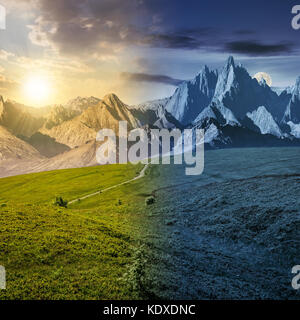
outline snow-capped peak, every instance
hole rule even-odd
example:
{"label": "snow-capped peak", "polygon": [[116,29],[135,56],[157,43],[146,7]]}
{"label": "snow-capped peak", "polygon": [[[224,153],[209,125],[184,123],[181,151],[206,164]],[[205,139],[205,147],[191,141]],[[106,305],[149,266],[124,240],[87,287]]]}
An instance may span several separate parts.
{"label": "snow-capped peak", "polygon": [[268,85],[265,79],[263,78],[262,78],[259,83],[260,85],[264,87],[268,86]]}
{"label": "snow-capped peak", "polygon": [[300,76],[299,76],[296,81],[296,83],[293,90],[293,95],[296,96],[300,97]]}
{"label": "snow-capped peak", "polygon": [[[300,123],[300,77],[298,77],[294,86],[290,89],[290,93],[291,97],[284,114],[283,121],[284,122],[286,123],[290,121],[294,123]],[[286,94],[289,94],[288,90]]]}
{"label": "snow-capped peak", "polygon": [[291,132],[289,133],[295,137],[300,139],[300,124],[295,124],[291,121],[290,121],[286,123],[290,126]]}
{"label": "snow-capped peak", "polygon": [[235,67],[235,62],[233,56],[229,56],[228,60],[227,61],[226,67],[228,70],[231,66],[234,67]]}
{"label": "snow-capped peak", "polygon": [[214,95],[217,81],[217,75],[215,71],[210,71],[208,67],[204,66],[199,73],[193,80],[184,82],[178,87],[173,95],[166,105],[166,110],[174,117],[180,122],[185,125],[192,123],[202,110],[206,108],[211,102]]}
{"label": "snow-capped peak", "polygon": [[218,79],[215,92],[214,100],[218,100],[220,101],[223,99],[227,92],[229,92],[232,87],[236,86],[235,81],[235,64],[234,60],[232,56],[231,55],[228,59],[226,64],[219,76]]}
{"label": "snow-capped peak", "polygon": [[282,133],[279,127],[273,118],[273,117],[267,110],[264,106],[261,106],[252,112],[248,112],[246,116],[253,121],[254,124],[259,128],[261,133],[264,134],[271,134],[278,137],[282,137]]}

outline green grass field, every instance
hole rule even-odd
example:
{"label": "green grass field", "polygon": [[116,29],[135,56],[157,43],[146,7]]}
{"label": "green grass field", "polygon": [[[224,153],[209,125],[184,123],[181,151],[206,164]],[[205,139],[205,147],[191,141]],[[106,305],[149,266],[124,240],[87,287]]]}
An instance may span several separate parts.
{"label": "green grass field", "polygon": [[150,209],[145,205],[145,200],[155,188],[152,177],[157,173],[155,168],[147,169],[146,176],[138,180],[73,204],[65,208],[53,205],[57,195],[69,201],[131,179],[139,174],[144,165],[111,165],[77,169],[72,169],[26,175],[0,179],[0,264],[6,268],[7,278],[7,290],[0,290],[0,299],[138,299],[146,296],[139,284],[139,278],[143,276],[143,258],[141,254],[144,245],[142,240],[145,232],[153,232],[145,219]]}

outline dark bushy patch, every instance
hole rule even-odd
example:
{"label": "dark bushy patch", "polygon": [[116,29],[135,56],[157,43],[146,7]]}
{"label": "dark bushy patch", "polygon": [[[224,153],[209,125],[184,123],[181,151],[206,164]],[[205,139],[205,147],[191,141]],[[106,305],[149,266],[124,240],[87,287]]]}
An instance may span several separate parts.
{"label": "dark bushy patch", "polygon": [[68,203],[69,202],[62,199],[64,198],[60,197],[56,197],[56,199],[54,203],[54,205],[61,207],[67,208]]}
{"label": "dark bushy patch", "polygon": [[155,198],[152,196],[148,197],[145,201],[146,206],[147,205],[151,205],[155,203]]}

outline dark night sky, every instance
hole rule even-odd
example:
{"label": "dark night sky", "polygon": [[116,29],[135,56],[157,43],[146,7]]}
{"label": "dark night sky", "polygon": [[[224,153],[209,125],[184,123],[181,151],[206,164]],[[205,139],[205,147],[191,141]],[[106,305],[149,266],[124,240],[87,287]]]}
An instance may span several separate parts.
{"label": "dark night sky", "polygon": [[[221,66],[228,55],[232,54],[248,68],[251,73],[265,71],[270,73],[274,81],[274,85],[281,86],[292,84],[300,73],[300,62],[299,58],[300,46],[300,31],[293,30],[291,26],[292,14],[292,7],[299,2],[286,0],[258,1],[259,0],[245,1],[229,0],[225,1],[203,0],[178,1],[147,1],[149,10],[159,15],[157,28],[153,33],[149,46],[162,49],[166,56],[161,61],[161,71],[170,75],[170,68],[166,68],[167,62],[173,62],[174,66],[172,75],[176,78],[192,77],[195,72],[197,61],[217,67]],[[171,54],[161,48],[177,50],[177,54]]]}

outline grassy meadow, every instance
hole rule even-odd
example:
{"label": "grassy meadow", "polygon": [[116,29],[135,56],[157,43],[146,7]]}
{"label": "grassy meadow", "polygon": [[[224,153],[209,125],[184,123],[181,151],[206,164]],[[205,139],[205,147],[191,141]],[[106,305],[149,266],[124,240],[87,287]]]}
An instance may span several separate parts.
{"label": "grassy meadow", "polygon": [[0,299],[137,299],[145,297],[145,293],[139,284],[139,278],[143,277],[142,237],[145,232],[152,232],[144,221],[149,208],[144,202],[154,189],[153,179],[158,170],[154,168],[148,168],[145,177],[87,199],[73,203],[66,208],[54,205],[57,196],[69,201],[131,179],[139,174],[144,165],[140,165],[114,165],[46,172],[0,179],[0,264],[6,268],[7,278],[7,290],[0,290]]}

